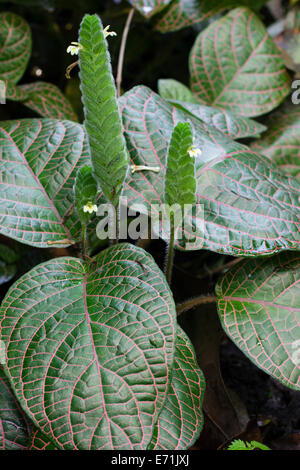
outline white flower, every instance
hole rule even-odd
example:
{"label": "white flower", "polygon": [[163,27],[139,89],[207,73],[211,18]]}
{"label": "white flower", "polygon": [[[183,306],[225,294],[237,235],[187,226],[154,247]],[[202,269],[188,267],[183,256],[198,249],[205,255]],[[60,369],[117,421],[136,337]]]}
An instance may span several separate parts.
{"label": "white flower", "polygon": [[67,53],[70,53],[72,55],[78,55],[79,51],[83,48],[82,45],[76,42],[72,42],[70,46],[68,46],[67,51]]}
{"label": "white flower", "polygon": [[84,213],[88,213],[87,212],[91,214],[94,212],[97,212],[97,205],[92,203],[92,202],[89,201],[85,206],[84,204],[83,211]]}
{"label": "white flower", "polygon": [[188,153],[190,157],[200,157],[202,153],[202,151],[198,148],[196,148],[193,146],[189,148]]}
{"label": "white flower", "polygon": [[109,25],[105,27],[103,31],[104,35],[105,38],[109,36],[117,36],[117,33],[113,31],[109,31],[110,25]]}

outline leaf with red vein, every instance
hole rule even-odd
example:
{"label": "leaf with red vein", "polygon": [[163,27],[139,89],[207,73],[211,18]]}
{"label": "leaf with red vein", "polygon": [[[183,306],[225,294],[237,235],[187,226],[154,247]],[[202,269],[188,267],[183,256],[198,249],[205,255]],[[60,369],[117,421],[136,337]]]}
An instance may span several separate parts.
{"label": "leaf with red vein", "polygon": [[47,117],[53,119],[60,119],[62,120],[67,119],[73,121],[78,121],[77,117],[73,110],[71,105],[67,99],[63,94],[58,87],[50,83],[44,82],[33,82],[35,83],[18,86],[18,90],[25,93],[27,97],[23,102],[24,105],[33,110],[43,117]]}
{"label": "leaf with red vein", "polygon": [[148,18],[159,12],[161,10],[165,8],[171,1],[172,0],[128,0],[129,3],[141,14],[147,18]]}
{"label": "leaf with red vein", "polygon": [[11,390],[8,380],[5,375],[3,370],[0,365],[0,450],[26,450],[29,444],[30,430],[30,426]]}
{"label": "leaf with red vein", "polygon": [[263,137],[251,145],[252,149],[265,155],[282,168],[285,172],[294,176],[300,181],[300,108],[286,101],[276,112],[267,117],[266,122],[268,130]]}
{"label": "leaf with red vein", "polygon": [[0,79],[7,80],[13,84],[15,84],[20,80],[24,73],[27,66],[31,51],[31,32],[28,24],[22,17],[10,12],[0,13]]}
{"label": "leaf with red vein", "polygon": [[300,254],[293,252],[279,254],[271,257],[243,261],[227,272],[217,285],[218,307],[220,317],[223,327],[228,335],[245,354],[259,367],[285,385],[293,389],[300,390],[300,281]]}
{"label": "leaf with red vein", "polygon": [[72,241],[80,239],[80,225],[76,214],[72,213],[73,197],[73,185],[77,169],[88,161],[88,149],[82,126],[68,121],[54,121],[46,119],[26,119],[19,121],[10,121],[2,122],[0,127],[1,161],[0,192],[1,196],[0,215],[0,232],[23,243],[39,247],[46,247],[50,244],[60,246],[68,246]]}
{"label": "leaf with red vein", "polygon": [[[160,172],[136,172],[128,177],[125,190],[129,205],[144,204],[147,212],[155,204],[160,204],[163,196],[163,184],[168,144],[174,127],[180,121],[188,121],[193,125],[194,145],[202,151],[201,157],[196,158],[196,167],[198,202],[204,205],[204,232],[199,234],[194,249],[202,248],[224,253],[238,255],[262,255],[288,249],[300,249],[299,216],[299,202],[300,186],[297,181],[283,173],[267,159],[255,153],[245,146],[228,138],[216,130],[171,105],[146,87],[135,87],[124,95],[120,101],[126,140],[132,163],[138,165],[161,166]],[[201,232],[203,225],[203,219],[193,221]],[[184,240],[181,246],[185,247]]]}
{"label": "leaf with red vein", "polygon": [[39,429],[35,428],[34,431],[31,436],[31,441],[29,446],[29,450],[48,450],[46,451],[53,450],[59,450],[59,449],[49,438],[42,433]]}
{"label": "leaf with red vein", "polygon": [[192,103],[186,103],[181,101],[169,100],[171,104],[199,119],[209,125],[214,127],[223,134],[234,139],[239,139],[249,137],[259,137],[261,133],[267,130],[265,126],[251,119],[236,115],[234,113],[210,106],[201,105]]}
{"label": "leaf with red vein", "polygon": [[285,67],[279,50],[268,34],[265,27],[255,14],[246,8],[237,8],[224,17],[214,22],[199,34],[191,51],[190,62],[191,88],[198,98],[209,104],[223,108],[244,116],[258,116],[266,113],[277,107],[290,92],[290,79]]}
{"label": "leaf with red vein", "polygon": [[153,429],[166,398],[171,379],[176,331],[176,317],[174,301],[164,276],[148,253],[132,245],[120,244],[103,251],[87,264],[77,258],[57,258],[36,267],[17,281],[9,291],[0,309],[1,335],[7,346],[7,360],[6,369],[18,399],[35,424],[53,443],[66,449],[146,449],[151,439]]}
{"label": "leaf with red vein", "polygon": [[176,31],[194,24],[208,19],[226,9],[241,5],[249,6],[254,10],[259,10],[263,4],[264,4],[269,0],[256,0],[255,2],[252,0],[201,0],[201,2],[198,0],[173,0],[172,2],[161,15],[156,25],[156,29],[162,32]]}
{"label": "leaf with red vein", "polygon": [[177,333],[177,337],[171,385],[165,402],[154,431],[149,449],[158,450],[178,450],[190,448],[199,436],[203,426],[202,404],[205,390],[205,379],[197,363],[193,347],[189,339],[182,329],[178,326]]}

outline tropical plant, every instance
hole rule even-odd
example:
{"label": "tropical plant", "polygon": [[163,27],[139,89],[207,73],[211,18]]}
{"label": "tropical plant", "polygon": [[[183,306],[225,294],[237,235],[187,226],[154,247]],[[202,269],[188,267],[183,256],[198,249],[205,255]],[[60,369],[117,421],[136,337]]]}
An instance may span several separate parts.
{"label": "tropical plant", "polygon": [[[3,449],[68,450],[177,450],[190,448],[200,435],[204,420],[202,406],[206,382],[191,341],[180,325],[177,316],[193,308],[216,302],[223,330],[255,365],[290,389],[300,390],[299,207],[299,149],[292,139],[299,126],[297,111],[287,112],[291,80],[280,52],[257,15],[246,7],[250,2],[201,2],[202,17],[192,1],[129,1],[145,17],[159,18],[158,29],[177,29],[242,4],[215,20],[198,34],[190,55],[191,89],[171,78],[159,81],[159,95],[146,86],[136,86],[118,98],[108,48],[111,32],[96,14],[83,17],[77,41],[67,49],[79,57],[69,70],[78,65],[85,123],[79,124],[61,92],[48,84],[18,85],[30,57],[30,30],[24,19],[2,12],[0,20],[11,33],[0,53],[0,78],[5,81],[9,99],[18,99],[45,117],[0,122],[1,156],[1,234],[21,244],[37,248],[66,248],[64,256],[52,257],[18,278],[9,289],[0,308],[0,439]],[[174,304],[174,252],[217,253],[219,265],[214,271],[221,273],[214,292]],[[136,244],[121,235],[121,215],[123,201],[130,212],[146,217],[160,206],[193,207],[184,230],[177,224],[176,211],[169,212],[169,232],[159,214],[157,232],[167,247],[164,273],[146,249],[148,236],[144,233]],[[0,245],[0,275],[6,283],[16,274],[16,264],[21,255]],[[111,242],[97,239],[100,206],[112,206],[114,217],[107,220],[114,228]],[[262,443],[233,441],[228,450],[268,449]],[[235,257],[227,266],[225,255]],[[278,108],[265,118],[260,117]]]}

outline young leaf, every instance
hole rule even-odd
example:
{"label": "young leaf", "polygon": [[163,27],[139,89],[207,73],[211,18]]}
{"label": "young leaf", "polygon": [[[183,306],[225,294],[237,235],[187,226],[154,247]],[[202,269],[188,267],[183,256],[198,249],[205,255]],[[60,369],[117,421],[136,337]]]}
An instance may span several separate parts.
{"label": "young leaf", "polygon": [[214,22],[199,34],[191,51],[190,62],[191,88],[198,98],[209,104],[223,108],[244,116],[258,116],[266,113],[277,107],[290,92],[290,78],[284,66],[280,51],[268,35],[264,25],[255,14],[246,8],[237,8],[224,17]]}
{"label": "young leaf", "polygon": [[50,245],[67,246],[80,238],[80,223],[72,210],[73,202],[73,185],[77,169],[88,161],[88,150],[87,143],[82,126],[68,121],[59,121],[32,119],[27,119],[20,121],[10,121],[2,122],[0,128],[0,140],[2,151],[2,177],[0,183],[0,232],[25,244],[40,247],[46,247]]}
{"label": "young leaf", "polygon": [[35,83],[22,85],[18,87],[18,91],[25,93],[27,97],[23,100],[23,104],[36,112],[41,116],[53,119],[58,119],[62,120],[67,119],[73,121],[79,121],[70,104],[58,87],[50,83],[42,82],[33,82]]}
{"label": "young leaf", "polygon": [[294,176],[300,181],[300,112],[299,107],[289,103],[285,103],[274,113],[267,117],[266,123],[268,130],[263,136],[262,138],[254,142],[251,146],[252,149],[265,155],[282,168],[285,172]]}
{"label": "young leaf", "polygon": [[172,0],[128,0],[129,3],[140,13],[147,18],[151,17],[152,16],[157,13],[168,5],[171,1]]}
{"label": "young leaf", "polygon": [[189,152],[193,146],[193,137],[191,125],[189,123],[179,122],[174,129],[171,138],[166,165],[166,169],[164,191],[164,201],[170,206],[177,203],[182,207],[186,204],[194,204],[196,200],[196,195],[195,164],[193,156],[190,156]]}
{"label": "young leaf", "polygon": [[[146,211],[163,202],[163,177],[167,152],[174,125],[181,121],[188,121],[193,125],[194,145],[202,150],[201,158],[195,158],[197,186],[197,202],[204,205],[204,218],[194,220],[201,231],[193,249],[202,248],[229,254],[242,255],[262,255],[283,250],[300,248],[299,217],[299,204],[300,184],[294,179],[284,174],[266,158],[256,154],[247,147],[224,136],[214,128],[188,115],[165,101],[146,87],[136,87],[122,96],[121,102],[125,134],[132,162],[137,165],[160,166],[160,172],[137,172],[129,175],[124,193],[127,197],[130,206],[137,203],[145,206]],[[185,247],[185,241],[182,240],[180,247]]]}
{"label": "young leaf", "polygon": [[161,15],[156,25],[156,29],[162,32],[176,31],[194,24],[208,19],[216,15],[222,11],[237,6],[244,5],[252,8],[252,10],[258,10],[269,0],[200,0],[173,0],[172,2]]}
{"label": "young leaf", "polygon": [[199,104],[201,103],[191,91],[188,87],[181,83],[176,80],[170,79],[160,79],[158,82],[158,87],[159,93],[161,97],[167,100],[172,100],[181,101],[189,103],[195,103]]}
{"label": "young leaf", "polygon": [[197,363],[194,350],[190,341],[182,329],[178,326],[177,331],[177,337],[171,385],[165,402],[154,430],[149,450],[176,450],[187,449],[193,445],[202,430],[203,424],[202,404],[205,390],[205,379]]}
{"label": "young leaf", "polygon": [[141,249],[129,244],[118,244],[107,249],[88,262],[73,258],[57,258],[37,266],[18,280],[9,291],[2,304],[0,312],[1,338],[7,344],[7,358],[6,370],[18,399],[37,427],[56,445],[65,449],[117,449],[146,449],[151,439],[153,429],[165,401],[171,379],[176,333],[176,315],[174,302],[164,276],[150,256]]}
{"label": "young leaf", "polygon": [[198,104],[176,101],[169,99],[170,103],[204,122],[210,126],[214,127],[223,134],[233,139],[239,139],[249,137],[259,137],[261,133],[267,129],[265,126],[251,119],[239,116],[227,111],[215,107]]}
{"label": "young leaf", "polygon": [[299,298],[300,276],[300,255],[295,252],[287,252],[271,257],[243,261],[228,271],[218,283],[216,290],[218,298],[218,305],[219,315],[224,329],[228,335],[245,354],[259,367],[285,385],[293,389],[300,390],[300,311]]}
{"label": "young leaf", "polygon": [[29,444],[30,430],[30,426],[10,388],[8,379],[6,377],[0,364],[0,450],[26,450]]}
{"label": "young leaf", "polygon": [[27,66],[31,51],[31,32],[28,24],[22,17],[10,12],[2,12],[0,15],[0,80],[7,80],[12,84],[16,84],[22,77]]}
{"label": "young leaf", "polygon": [[75,204],[76,209],[80,220],[83,225],[86,225],[89,221],[91,217],[92,213],[88,210],[84,210],[85,206],[89,204],[92,206],[96,206],[97,196],[97,183],[93,176],[92,172],[92,168],[88,166],[84,166],[79,169],[76,176],[74,188]]}
{"label": "young leaf", "polygon": [[80,51],[80,72],[82,99],[84,105],[85,119],[84,124],[87,132],[95,178],[97,179],[107,200],[117,206],[128,167],[128,156],[125,141],[123,135],[116,94],[116,90],[112,73],[109,53],[100,18],[96,15],[86,15],[81,24],[79,41],[82,47]]}

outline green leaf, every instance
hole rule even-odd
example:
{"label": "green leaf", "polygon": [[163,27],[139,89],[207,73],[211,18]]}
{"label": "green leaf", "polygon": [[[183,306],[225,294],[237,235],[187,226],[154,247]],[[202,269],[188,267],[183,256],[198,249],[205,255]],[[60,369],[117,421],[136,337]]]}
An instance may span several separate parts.
{"label": "green leaf", "polygon": [[9,291],[0,309],[1,337],[7,345],[7,359],[6,370],[18,399],[28,415],[39,428],[54,444],[66,449],[146,449],[151,439],[153,429],[164,403],[170,385],[176,334],[176,315],[174,302],[164,276],[150,256],[141,249],[129,244],[113,245],[88,262],[73,258],[56,258],[36,267],[17,281]]}
{"label": "green leaf", "polygon": [[158,87],[159,93],[161,97],[167,100],[172,100],[181,101],[189,103],[195,103],[199,104],[200,102],[187,86],[173,79],[160,79],[158,82]]}
{"label": "green leaf", "polygon": [[189,0],[173,0],[172,2],[161,15],[156,25],[156,29],[162,32],[176,31],[196,23],[204,21],[216,15],[224,10],[241,5],[244,5],[250,7],[254,10],[258,10],[269,0]]}
{"label": "green leaf", "polygon": [[204,122],[209,125],[214,127],[223,134],[233,139],[239,139],[249,137],[259,137],[261,133],[267,129],[265,126],[251,119],[239,116],[233,113],[215,107],[177,101],[170,99],[170,103]]}
{"label": "green leaf", "polygon": [[62,120],[66,119],[74,121],[78,121],[77,117],[68,101],[59,88],[52,84],[44,82],[33,82],[35,83],[22,85],[18,87],[18,91],[25,94],[26,97],[22,103],[43,117],[47,117],[53,119],[58,119]]}
{"label": "green leaf", "polygon": [[189,155],[189,151],[193,146],[193,137],[191,125],[189,123],[179,122],[173,130],[169,147],[166,167],[164,193],[164,200],[170,207],[174,204],[179,204],[182,208],[186,204],[194,204],[196,200],[196,195],[195,164],[194,157]]}
{"label": "green leaf", "polygon": [[227,334],[236,344],[256,365],[291,389],[300,390],[300,315],[299,298],[300,276],[300,254],[293,252],[287,252],[271,257],[243,261],[227,272],[217,285],[216,291],[218,298],[218,310],[223,327]]}
{"label": "green leaf", "polygon": [[31,441],[29,446],[29,450],[48,450],[46,451],[53,450],[58,450],[58,447],[46,436],[38,429],[36,427],[35,429],[31,436]]}
{"label": "green leaf", "polygon": [[147,18],[148,18],[159,12],[161,10],[165,8],[171,1],[172,0],[128,0],[129,3],[140,13]]}
{"label": "green leaf", "polygon": [[0,364],[0,450],[26,450],[29,444],[30,426],[10,388],[8,379],[6,377]]}
{"label": "green leaf", "polygon": [[265,155],[278,165],[285,171],[295,177],[300,181],[300,108],[290,103],[286,102],[274,113],[267,117],[265,122],[268,128],[268,130],[261,139],[258,140],[251,144],[252,149]]}
{"label": "green leaf", "polygon": [[158,450],[178,450],[187,449],[193,445],[202,430],[203,424],[202,404],[205,390],[205,379],[197,363],[195,353],[192,344],[182,329],[178,326],[177,333],[177,338],[171,384],[168,394],[154,431],[149,449]]}
{"label": "green leaf", "polygon": [[24,89],[23,91],[20,86],[17,86],[11,83],[6,80],[5,83],[5,89],[6,93],[5,94],[5,98],[14,101],[24,101],[28,98],[28,94],[27,94]]}
{"label": "green leaf", "polygon": [[237,439],[233,441],[227,449],[231,451],[236,450],[253,450],[257,449],[264,450],[272,450],[260,442],[254,441],[249,442],[245,442],[239,439]]}
{"label": "green leaf", "polygon": [[84,207],[87,203],[96,204],[97,200],[97,183],[93,176],[92,168],[88,166],[84,166],[79,169],[76,176],[74,188],[75,206],[81,223],[85,225],[90,221],[91,215],[89,212],[84,212]]}
{"label": "green leaf", "polygon": [[7,80],[12,84],[16,84],[20,80],[24,73],[27,66],[31,51],[31,32],[29,26],[25,20],[16,14],[9,12],[0,13],[0,79]]}
{"label": "green leaf", "polygon": [[[176,108],[145,87],[136,87],[123,95],[120,101],[126,138],[132,163],[137,165],[160,166],[160,173],[149,171],[131,173],[128,177],[124,194],[128,199],[130,207],[136,204],[144,205],[147,213],[152,206],[163,203],[163,182],[167,152],[174,125],[181,121],[187,121],[192,124],[195,146],[201,149],[202,155],[195,160],[197,185],[197,202],[203,204],[204,218],[195,219],[194,223],[204,234],[200,234],[194,249],[202,248],[232,255],[262,255],[288,249],[299,249],[300,244],[299,221],[299,196],[300,186],[297,181],[283,173],[266,158],[256,154],[247,147],[226,137],[210,126]],[[183,240],[181,247],[185,246]]]}
{"label": "green leaf", "polygon": [[244,116],[258,116],[266,113],[277,107],[290,92],[290,78],[284,66],[280,51],[268,35],[264,25],[253,12],[245,8],[237,8],[224,17],[214,22],[199,34],[191,51],[190,60],[191,88],[198,98],[209,104],[223,108]]}
{"label": "green leaf", "polygon": [[46,247],[50,245],[67,246],[80,238],[80,224],[76,215],[72,213],[73,199],[73,185],[77,169],[88,161],[88,149],[82,126],[68,121],[54,121],[46,119],[27,119],[19,121],[6,121],[1,123],[0,130],[0,140],[2,151],[0,193],[0,218],[1,222],[0,233],[26,244],[39,247]]}
{"label": "green leaf", "polygon": [[82,99],[84,105],[85,119],[84,124],[87,132],[94,174],[107,200],[117,206],[128,167],[128,156],[122,129],[118,106],[114,81],[112,73],[109,53],[100,18],[96,15],[86,15],[81,24],[79,41],[82,46],[80,53],[80,72]]}

